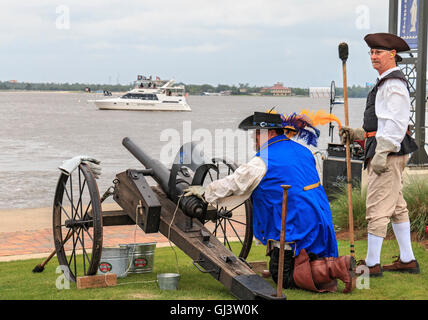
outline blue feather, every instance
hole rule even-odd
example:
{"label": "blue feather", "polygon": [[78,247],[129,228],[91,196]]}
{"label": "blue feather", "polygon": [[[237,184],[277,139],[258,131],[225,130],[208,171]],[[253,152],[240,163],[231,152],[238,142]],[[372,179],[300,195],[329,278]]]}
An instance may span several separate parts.
{"label": "blue feather", "polygon": [[309,145],[317,146],[318,139],[320,135],[320,131],[311,124],[309,119],[304,116],[294,113],[287,117],[281,114],[282,123],[283,127],[290,126],[294,127],[297,131],[297,138],[305,141]]}

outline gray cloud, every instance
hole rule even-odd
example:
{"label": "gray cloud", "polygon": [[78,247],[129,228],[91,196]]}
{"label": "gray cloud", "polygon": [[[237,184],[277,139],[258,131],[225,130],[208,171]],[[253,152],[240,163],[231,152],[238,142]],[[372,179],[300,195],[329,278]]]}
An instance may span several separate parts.
{"label": "gray cloud", "polygon": [[[388,1],[332,0],[325,1],[305,0],[255,0],[215,1],[177,0],[110,1],[88,0],[58,1],[42,0],[35,3],[26,3],[2,0],[0,14],[0,44],[4,48],[0,56],[14,62],[3,71],[2,77],[26,80],[78,81],[82,78],[96,82],[106,78],[106,74],[123,73],[122,79],[134,80],[136,74],[147,70],[154,74],[156,67],[159,71],[182,76],[178,81],[195,82],[229,83],[246,82],[259,85],[261,80],[270,83],[281,78],[285,68],[293,73],[292,83],[304,85],[308,83],[304,75],[308,71],[296,73],[309,65],[315,74],[327,74],[323,69],[327,66],[332,69],[336,67],[336,47],[340,41],[347,41],[358,56],[360,67],[365,63],[365,57],[359,57],[365,47],[362,38],[365,33],[377,31],[386,31]],[[56,8],[62,5],[68,6],[70,11],[70,30],[60,30],[56,28]],[[363,5],[369,9],[370,29],[360,30],[356,28],[357,8]],[[34,68],[21,68],[17,57],[28,59]],[[325,61],[321,63],[308,60],[314,50]],[[38,70],[45,70],[43,78],[33,73],[36,64]],[[262,79],[254,74],[267,70]],[[367,71],[361,77],[370,77],[371,73]],[[315,76],[310,78],[316,81],[322,81]],[[359,77],[355,77],[356,83],[363,80]],[[203,64],[209,59],[209,67]],[[105,65],[112,69],[106,72]],[[201,64],[204,71],[201,75]]]}

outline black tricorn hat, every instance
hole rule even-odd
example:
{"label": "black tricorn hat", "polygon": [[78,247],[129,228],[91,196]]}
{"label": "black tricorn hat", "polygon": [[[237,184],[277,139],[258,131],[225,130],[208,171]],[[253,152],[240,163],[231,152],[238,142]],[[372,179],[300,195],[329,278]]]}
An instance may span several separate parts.
{"label": "black tricorn hat", "polygon": [[254,114],[249,116],[242,121],[239,125],[239,129],[245,130],[254,129],[283,129],[282,121],[280,114],[267,113],[261,112],[254,112]]}
{"label": "black tricorn hat", "polygon": [[[388,33],[375,33],[373,34],[367,34],[364,38],[368,46],[372,49],[395,50],[398,52],[410,51],[410,48],[406,41],[400,37],[394,34]],[[400,61],[403,59],[397,55],[398,61]]]}

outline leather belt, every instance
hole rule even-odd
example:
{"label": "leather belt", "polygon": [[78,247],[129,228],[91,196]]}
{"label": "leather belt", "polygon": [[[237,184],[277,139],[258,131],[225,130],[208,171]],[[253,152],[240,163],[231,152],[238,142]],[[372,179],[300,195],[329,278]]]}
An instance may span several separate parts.
{"label": "leather belt", "polygon": [[[364,137],[365,139],[376,136],[377,131],[372,131],[370,132],[366,132],[364,133]],[[410,133],[409,128],[406,132],[406,134],[411,135],[411,131]]]}
{"label": "leather belt", "polygon": [[365,132],[364,134],[364,138],[367,139],[367,138],[376,136],[377,131],[374,131],[370,132]]}

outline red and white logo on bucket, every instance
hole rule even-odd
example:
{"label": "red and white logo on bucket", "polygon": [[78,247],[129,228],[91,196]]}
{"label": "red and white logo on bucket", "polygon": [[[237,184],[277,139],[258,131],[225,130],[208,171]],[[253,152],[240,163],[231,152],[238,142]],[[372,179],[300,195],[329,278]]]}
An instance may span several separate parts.
{"label": "red and white logo on bucket", "polygon": [[100,262],[99,269],[100,271],[104,273],[108,272],[112,270],[112,265],[110,263],[106,262]]}
{"label": "red and white logo on bucket", "polygon": [[138,258],[134,259],[134,266],[137,267],[145,267],[147,264],[147,260],[143,258]]}

